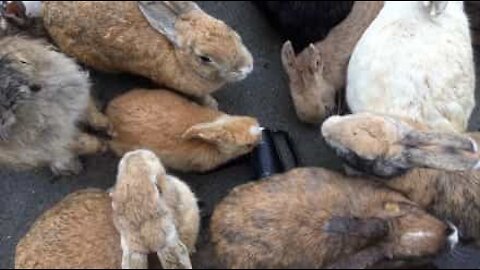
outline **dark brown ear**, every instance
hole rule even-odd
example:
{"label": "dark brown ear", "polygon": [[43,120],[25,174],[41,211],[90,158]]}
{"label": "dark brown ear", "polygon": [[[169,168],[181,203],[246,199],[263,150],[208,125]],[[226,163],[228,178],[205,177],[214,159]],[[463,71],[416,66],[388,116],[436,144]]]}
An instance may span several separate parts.
{"label": "dark brown ear", "polygon": [[388,235],[389,229],[387,221],[376,218],[362,218],[348,217],[334,216],[326,223],[324,227],[324,231],[331,234],[342,234],[348,236],[353,236],[362,237],[374,240],[382,238]]}
{"label": "dark brown ear", "polygon": [[383,248],[380,246],[374,246],[365,249],[361,251],[346,258],[341,259],[326,268],[328,269],[367,269],[372,267],[386,258]]}
{"label": "dark brown ear", "polygon": [[414,167],[424,167],[452,171],[466,171],[475,169],[479,166],[480,160],[478,153],[478,147],[476,142],[468,136],[447,133],[425,132],[413,130],[402,139],[401,144],[405,146],[402,154],[407,161]]}

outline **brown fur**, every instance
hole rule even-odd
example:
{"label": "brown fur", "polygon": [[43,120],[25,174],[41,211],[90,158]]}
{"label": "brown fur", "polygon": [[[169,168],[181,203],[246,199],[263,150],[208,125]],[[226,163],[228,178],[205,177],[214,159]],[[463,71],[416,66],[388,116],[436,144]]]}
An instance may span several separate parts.
{"label": "brown fur", "polygon": [[[94,188],[73,193],[46,212],[34,223],[29,231],[20,241],[16,248],[15,263],[15,268],[68,269],[103,269],[119,269],[122,265],[122,259],[121,236],[115,227],[112,200],[106,192]],[[200,219],[195,197],[186,184],[171,176],[167,176],[166,181],[158,181],[158,190],[162,192],[161,196],[166,208],[171,216],[181,241],[190,252],[195,251],[195,244],[198,233]],[[138,198],[146,194],[141,182],[128,181],[136,186],[135,192],[140,193],[128,198],[121,197],[119,192],[114,192],[114,199],[117,203],[125,199]],[[159,229],[158,234],[162,236],[163,228],[146,225],[142,231],[147,233],[148,240],[155,240],[152,228]],[[168,262],[170,254],[176,251],[174,245],[174,250],[167,249],[165,253]],[[131,213],[145,215],[145,212],[130,208]],[[121,203],[117,207],[122,208]]]}
{"label": "brown fur", "polygon": [[16,248],[15,263],[15,268],[72,269],[76,268],[111,269],[118,269],[121,264],[122,254],[120,244],[120,238],[114,226],[111,207],[111,201],[107,193],[94,189],[90,189],[73,193],[41,216],[33,225],[30,231],[20,241]]}
{"label": "brown fur", "polygon": [[282,51],[282,58],[284,67],[290,79],[290,89],[297,113],[298,117],[303,121],[309,123],[317,123],[324,119],[329,113],[332,113],[335,107],[335,94],[345,87],[348,61],[356,44],[370,24],[375,18],[383,6],[383,1],[356,1],[351,12],[345,20],[332,29],[325,40],[318,42],[313,46],[308,47],[297,56],[295,56],[292,45],[288,42],[284,44]]}
{"label": "brown fur", "polygon": [[[389,165],[403,166],[406,170],[413,169],[395,178],[384,181],[386,185],[400,192],[437,216],[450,221],[457,226],[468,237],[480,239],[480,171],[471,169],[478,164],[480,157],[475,150],[480,142],[480,133],[474,133],[462,135],[430,132],[419,124],[407,120],[374,114],[364,113],[340,117],[333,117],[327,120],[322,128],[323,133],[326,139],[342,157],[355,157],[364,167],[355,169],[365,169],[365,165],[377,162],[377,169],[382,166]],[[430,167],[435,169],[425,169],[417,167]],[[348,160],[348,165],[352,164],[352,160]],[[374,169],[368,172],[376,174]],[[373,177],[369,177],[373,180],[380,180]]]}
{"label": "brown fur", "polygon": [[[116,186],[112,192],[112,199],[114,223],[121,235],[124,259],[121,267],[130,269],[132,259],[128,263],[129,258],[140,257],[146,263],[148,253],[157,252],[163,265],[167,269],[172,269],[172,262],[163,259],[168,256],[172,256],[174,262],[183,268],[191,268],[189,253],[193,251],[200,224],[200,218],[195,196],[188,187],[177,179],[167,175],[164,168],[153,152],[142,150],[138,150],[126,154],[120,163]],[[182,250],[175,251],[175,247]]]}
{"label": "brown fur", "polygon": [[430,131],[420,123],[396,117],[369,113],[361,113],[351,115],[331,117],[324,122],[322,128],[322,133],[327,143],[335,149],[338,155],[344,159],[346,163],[355,169],[379,176],[389,177],[403,172],[408,169],[415,167],[424,167],[455,171],[470,170],[478,165],[479,159],[477,145],[469,136],[452,133]]}
{"label": "brown fur", "polygon": [[[237,188],[217,207],[213,216],[211,226],[212,239],[216,257],[228,268],[320,268],[328,266],[367,267],[381,260],[423,257],[433,255],[443,248],[446,241],[446,225],[426,213],[415,204],[399,194],[374,183],[358,179],[348,179],[339,174],[322,169],[307,168],[294,170],[282,175],[278,175],[257,183],[248,184]],[[419,232],[431,234],[431,237],[411,237]]]}
{"label": "brown fur", "polygon": [[[174,24],[174,35],[164,36],[151,26],[134,1],[44,1],[44,19],[46,28],[62,51],[99,70],[129,72],[147,77],[159,84],[198,97],[203,97],[217,90],[227,82],[243,78],[230,76],[244,67],[252,67],[253,63],[252,57],[243,44],[238,34],[224,23],[206,14],[192,2],[186,1],[177,4],[166,1],[158,1],[159,5],[166,2],[166,5],[196,6],[188,9],[178,17]],[[215,61],[215,65],[203,65],[199,59],[200,55],[207,55]]]}
{"label": "brown fur", "polygon": [[[164,90],[149,91],[140,89],[133,90],[126,94],[117,98],[110,103],[107,109],[107,114],[117,135],[111,143],[112,150],[120,155],[139,148],[144,148],[154,151],[168,168],[185,171],[209,171],[233,159],[251,151],[260,139],[260,134],[254,136],[250,134],[251,127],[258,128],[258,122],[253,118],[228,116],[218,111],[200,106],[171,92]],[[224,123],[215,123],[219,119],[226,119]]]}

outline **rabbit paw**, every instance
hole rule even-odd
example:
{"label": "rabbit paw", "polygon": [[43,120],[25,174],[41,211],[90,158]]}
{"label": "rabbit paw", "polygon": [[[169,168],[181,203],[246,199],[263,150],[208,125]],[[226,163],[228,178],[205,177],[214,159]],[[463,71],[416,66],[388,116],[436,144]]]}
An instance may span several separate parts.
{"label": "rabbit paw", "polygon": [[51,164],[50,167],[54,175],[59,176],[69,176],[78,175],[83,170],[83,166],[79,159],[75,158],[74,158],[67,161],[57,161]]}
{"label": "rabbit paw", "polygon": [[217,110],[218,110],[219,106],[219,105],[215,98],[214,98],[210,95],[209,95],[199,98],[199,103],[203,106],[205,106],[212,109]]}

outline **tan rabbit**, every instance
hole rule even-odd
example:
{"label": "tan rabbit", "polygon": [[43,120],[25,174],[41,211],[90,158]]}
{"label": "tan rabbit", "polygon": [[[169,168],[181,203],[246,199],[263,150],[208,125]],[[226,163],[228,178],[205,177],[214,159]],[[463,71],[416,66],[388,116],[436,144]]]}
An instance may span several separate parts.
{"label": "tan rabbit", "polygon": [[230,116],[215,110],[200,106],[172,92],[165,90],[157,90],[153,91],[138,89],[129,92],[115,99],[108,105],[107,114],[113,126],[116,135],[110,143],[112,150],[119,155],[140,148],[144,148],[154,151],[160,158],[166,167],[182,171],[189,171],[202,172],[209,171],[233,159],[250,152],[259,143],[261,136],[261,129],[256,119],[249,117]]}
{"label": "tan rabbit", "polygon": [[[15,268],[96,269],[100,268],[117,269],[121,267],[137,267],[146,268],[143,254],[134,253],[144,248],[143,244],[152,244],[155,248],[147,251],[158,251],[163,266],[167,268],[188,267],[189,253],[194,251],[199,228],[200,217],[196,199],[188,186],[173,176],[167,175],[156,156],[148,151],[141,150],[126,155],[120,163],[117,184],[114,188],[111,197],[103,190],[89,189],[73,193],[41,216],[17,245],[15,259]],[[140,230],[132,230],[130,225],[139,225]],[[125,257],[132,260],[122,260],[122,249]]]}
{"label": "tan rabbit", "polygon": [[147,257],[149,253],[157,253],[164,269],[192,269],[188,247],[194,247],[200,224],[199,212],[194,195],[186,185],[177,179],[167,175],[161,163],[154,153],[146,150],[138,150],[126,154],[120,163],[117,182],[111,194],[112,200],[114,223],[120,233],[123,253],[122,269],[145,269],[149,267]]}
{"label": "tan rabbit", "polygon": [[[367,113],[363,113],[342,117],[334,116],[327,120],[322,127],[326,140],[347,164],[357,170],[379,176],[388,177],[399,174],[399,176],[381,181],[390,187],[400,192],[434,214],[458,225],[464,236],[474,238],[480,243],[480,180],[478,144],[480,140],[480,133],[468,133],[463,136],[455,134],[439,133],[422,130],[419,125],[407,120]],[[370,180],[383,180],[370,176]],[[416,167],[428,167],[436,169],[424,169]]]}
{"label": "tan rabbit", "polygon": [[284,68],[289,77],[291,93],[298,117],[303,121],[309,123],[319,123],[328,115],[332,113],[335,108],[335,95],[344,88],[346,83],[347,69],[348,62],[356,44],[364,32],[380,11],[383,6],[383,1],[355,1],[352,10],[346,19],[333,28],[325,39],[309,46],[296,56],[292,44],[288,41],[283,46],[281,55]]}
{"label": "tan rabbit", "polygon": [[424,211],[417,205],[400,194],[382,186],[368,181],[347,178],[343,175],[322,169],[306,168],[295,170],[254,183],[235,188],[217,207],[211,221],[211,231],[215,257],[225,269],[281,269],[297,267],[301,269],[318,269],[326,267],[344,269],[361,269],[371,267],[380,262],[401,259],[415,259],[434,255],[447,246],[447,239],[451,233],[446,225]]}
{"label": "tan rabbit", "polygon": [[43,8],[45,25],[52,38],[64,52],[97,69],[109,71],[129,72],[147,77],[161,85],[200,98],[211,104],[213,99],[208,95],[222,87],[225,83],[243,80],[253,70],[253,60],[251,54],[243,44],[239,35],[223,22],[212,17],[201,10],[193,1],[45,1]]}
{"label": "tan rabbit", "polygon": [[360,113],[346,116],[332,116],[323,123],[322,134],[328,144],[334,148],[339,156],[350,166],[354,169],[366,172],[378,176],[389,177],[400,174],[413,167],[424,167],[454,171],[471,170],[480,166],[477,142],[467,134],[463,135],[455,133],[443,133],[430,130],[422,124],[408,119],[369,113]]}

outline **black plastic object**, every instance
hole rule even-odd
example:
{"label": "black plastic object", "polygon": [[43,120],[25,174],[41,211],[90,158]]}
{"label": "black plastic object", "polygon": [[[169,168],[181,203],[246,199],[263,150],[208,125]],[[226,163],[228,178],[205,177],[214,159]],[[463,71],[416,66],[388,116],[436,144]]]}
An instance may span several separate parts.
{"label": "black plastic object", "polygon": [[267,129],[263,131],[262,140],[256,149],[253,151],[251,160],[255,179],[262,179],[272,175],[285,172],[300,166],[300,162],[298,158],[297,150],[291,138],[288,133],[284,131],[270,130]]}

